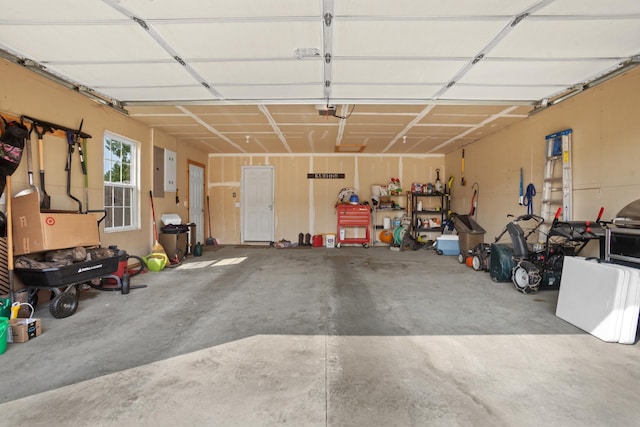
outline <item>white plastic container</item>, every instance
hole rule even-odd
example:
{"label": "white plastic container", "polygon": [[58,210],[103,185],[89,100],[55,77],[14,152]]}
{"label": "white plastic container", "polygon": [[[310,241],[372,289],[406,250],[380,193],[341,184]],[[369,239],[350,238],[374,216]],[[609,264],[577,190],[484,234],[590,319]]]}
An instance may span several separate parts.
{"label": "white plastic container", "polygon": [[336,235],[334,234],[326,234],[325,237],[325,246],[328,248],[335,248],[336,242]]}
{"label": "white plastic container", "polygon": [[389,217],[384,217],[383,220],[383,229],[387,229],[385,230],[391,229],[391,223],[392,225],[391,218]]}

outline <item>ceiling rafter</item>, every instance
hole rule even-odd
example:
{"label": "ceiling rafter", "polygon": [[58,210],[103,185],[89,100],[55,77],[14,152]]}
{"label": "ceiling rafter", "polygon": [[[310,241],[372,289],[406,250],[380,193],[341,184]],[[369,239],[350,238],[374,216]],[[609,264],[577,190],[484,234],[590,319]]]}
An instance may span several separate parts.
{"label": "ceiling rafter", "polygon": [[245,153],[246,151],[242,147],[235,143],[222,133],[216,129],[212,126],[205,122],[198,116],[182,106],[177,106],[177,108],[189,116],[195,121],[204,127],[212,133],[234,147],[239,151]]}
{"label": "ceiling rafter", "polygon": [[499,118],[507,116],[511,112],[518,107],[509,107],[498,113],[493,115],[489,117],[477,125],[469,129],[433,148],[430,152],[433,152],[452,143],[457,140],[461,139],[477,130]]}
{"label": "ceiling rafter", "polygon": [[271,114],[266,106],[262,105],[258,105],[259,110],[263,113],[274,130],[284,147],[287,152],[291,153],[292,151],[284,135],[280,129],[276,121]]}
{"label": "ceiling rafter", "polygon": [[421,111],[401,132],[396,135],[382,151],[384,154],[403,137],[408,131],[428,114],[432,111],[435,105],[429,105]]}

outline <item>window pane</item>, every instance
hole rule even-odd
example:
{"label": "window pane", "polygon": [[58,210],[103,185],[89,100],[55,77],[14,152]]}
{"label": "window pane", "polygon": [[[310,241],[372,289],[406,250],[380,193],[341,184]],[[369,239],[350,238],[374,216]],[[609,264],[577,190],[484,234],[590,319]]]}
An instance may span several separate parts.
{"label": "window pane", "polygon": [[104,192],[104,204],[105,208],[111,206],[112,204],[112,189],[109,185],[105,185]]}
{"label": "window pane", "polygon": [[127,184],[131,183],[130,173],[130,169],[129,164],[125,163],[121,163],[121,182]]}
{"label": "window pane", "polygon": [[127,207],[125,208],[124,209],[124,225],[127,226],[131,226],[132,224],[132,209]]}
{"label": "window pane", "polygon": [[113,205],[116,206],[120,207],[124,206],[124,189],[120,187],[115,187],[114,190],[114,201]]}
{"label": "window pane", "polygon": [[121,156],[123,163],[125,163],[129,164],[131,161],[131,145],[127,144],[123,144],[122,147],[122,156]]}
{"label": "window pane", "polygon": [[124,225],[123,218],[123,208],[117,207],[115,208],[114,209],[114,226],[117,227],[121,227]]}
{"label": "window pane", "polygon": [[107,215],[105,219],[105,227],[108,228],[113,227],[113,210],[114,209],[105,207],[106,215]]}
{"label": "window pane", "polygon": [[106,133],[104,140],[104,159],[103,163],[104,171],[104,205],[108,212],[108,218],[105,222],[105,228],[110,228],[114,230],[125,227],[129,229],[136,226],[139,217],[136,203],[137,185],[135,172],[136,168],[136,143],[125,138]]}

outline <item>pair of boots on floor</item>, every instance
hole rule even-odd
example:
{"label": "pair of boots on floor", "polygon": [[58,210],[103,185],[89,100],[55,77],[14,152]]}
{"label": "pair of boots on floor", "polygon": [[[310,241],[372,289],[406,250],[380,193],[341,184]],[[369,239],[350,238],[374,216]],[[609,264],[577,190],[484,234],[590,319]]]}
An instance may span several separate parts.
{"label": "pair of boots on floor", "polygon": [[301,246],[310,246],[312,245],[311,241],[311,237],[310,233],[302,234],[304,233],[299,233],[298,240],[298,245]]}

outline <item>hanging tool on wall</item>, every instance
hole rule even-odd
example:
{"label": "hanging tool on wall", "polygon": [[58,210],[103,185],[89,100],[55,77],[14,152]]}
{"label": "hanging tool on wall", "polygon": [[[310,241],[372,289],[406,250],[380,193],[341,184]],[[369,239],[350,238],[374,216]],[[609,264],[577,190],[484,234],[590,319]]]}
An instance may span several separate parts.
{"label": "hanging tool on wall", "polygon": [[86,161],[84,156],[87,151],[87,142],[86,138],[82,138],[82,143],[78,135],[76,138],[81,164],[83,175],[84,192],[85,212],[89,212],[89,195],[88,188],[89,190],[88,179],[88,173]]}
{"label": "hanging tool on wall", "polygon": [[473,195],[471,201],[471,207],[469,215],[472,216],[476,215],[475,216],[477,217],[477,202],[479,189],[479,185],[476,181],[472,186],[472,189],[474,189]]}
{"label": "hanging tool on wall", "polygon": [[465,186],[465,184],[466,184],[464,175],[465,173],[465,151],[466,150],[462,149],[461,166],[461,186]]}
{"label": "hanging tool on wall", "polygon": [[[66,132],[66,137],[68,145],[68,149],[67,160],[65,170],[67,173],[67,195],[78,204],[78,213],[82,213],[82,202],[71,194],[71,164],[72,156],[78,137],[81,133],[83,122],[83,118],[80,125],[78,131],[68,130]],[[87,167],[83,166],[83,173]],[[83,162],[82,156],[80,161]]]}
{"label": "hanging tool on wall", "polygon": [[23,152],[26,152],[27,162],[27,171],[29,188],[21,191],[15,195],[20,196],[27,194],[36,193],[38,197],[38,203],[40,203],[40,196],[39,189],[35,186],[33,178],[32,152],[31,139],[31,134],[33,130],[34,126],[33,123],[28,129],[28,133],[24,140],[24,148]]}
{"label": "hanging tool on wall", "polygon": [[40,205],[41,209],[51,209],[51,197],[47,194],[45,186],[44,154],[43,139],[44,134],[48,133],[53,131],[49,126],[33,122],[34,129],[37,135],[38,141],[38,150],[39,172],[40,179],[41,201]]}
{"label": "hanging tool on wall", "polygon": [[519,188],[519,199],[518,204],[522,206],[524,203],[523,196],[524,198],[523,189],[523,168],[520,168]]}
{"label": "hanging tool on wall", "polygon": [[534,214],[533,213],[533,198],[536,194],[536,190],[534,185],[535,184],[531,183],[527,186],[525,194],[523,198],[523,205],[527,205],[527,213],[530,215]]}

